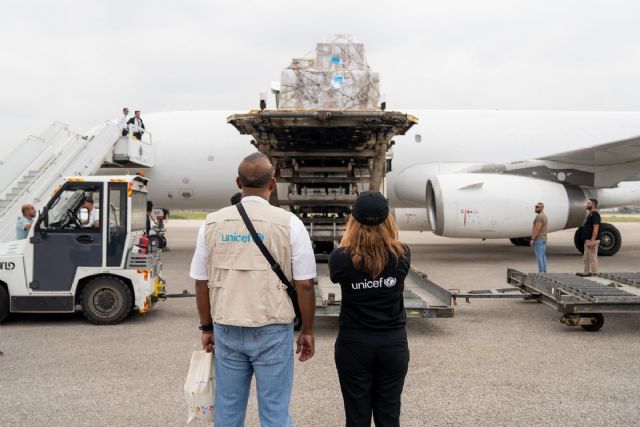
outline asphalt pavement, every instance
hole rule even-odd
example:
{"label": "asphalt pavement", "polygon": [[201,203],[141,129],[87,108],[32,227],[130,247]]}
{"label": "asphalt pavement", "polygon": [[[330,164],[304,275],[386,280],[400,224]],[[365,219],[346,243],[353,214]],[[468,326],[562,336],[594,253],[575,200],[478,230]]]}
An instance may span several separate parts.
{"label": "asphalt pavement", "polygon": [[[584,426],[639,425],[640,419],[640,315],[606,315],[604,328],[595,334],[560,324],[558,313],[542,304],[517,300],[480,300],[457,305],[453,319],[411,319],[408,325],[411,361],[403,395],[402,426]],[[200,336],[194,298],[181,298],[159,303],[147,315],[134,314],[117,326],[94,326],[85,322],[82,315],[12,315],[0,329],[0,426],[184,426],[187,414],[182,389],[192,349],[197,348]],[[401,238],[411,245],[414,266],[427,273],[431,280],[447,288],[474,289],[505,287],[506,268],[513,267],[529,273],[536,270],[535,259],[531,248],[511,246],[507,240],[488,241],[443,239],[428,233],[402,233]],[[316,356],[309,362],[296,364],[292,412],[296,426],[344,426],[342,403],[333,357],[333,346],[337,329],[337,319],[316,320]],[[171,251],[163,255],[164,273],[171,294],[194,289],[188,271],[199,221],[171,221],[168,234]],[[623,247],[616,256],[600,259],[601,271],[640,271],[640,224],[617,224],[623,235]],[[579,272],[583,263],[573,244],[573,230],[549,235],[549,272]],[[251,396],[246,426],[258,426],[255,394]]]}

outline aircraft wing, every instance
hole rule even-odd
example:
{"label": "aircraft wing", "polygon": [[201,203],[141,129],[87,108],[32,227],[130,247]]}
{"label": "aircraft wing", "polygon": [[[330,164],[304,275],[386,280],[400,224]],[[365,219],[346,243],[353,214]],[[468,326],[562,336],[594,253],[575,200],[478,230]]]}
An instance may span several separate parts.
{"label": "aircraft wing", "polygon": [[614,187],[622,181],[635,181],[640,180],[640,136],[618,141],[544,157],[539,159],[548,167],[554,169],[566,169],[576,170],[576,178],[583,174],[591,175],[587,182],[576,182],[576,184],[597,187]]}
{"label": "aircraft wing", "polygon": [[622,165],[640,161],[640,136],[633,138],[599,145],[583,149],[566,152],[544,157],[538,160],[551,161],[576,165],[580,165],[598,167],[602,167]]}
{"label": "aircraft wing", "polygon": [[608,188],[615,187],[622,181],[640,181],[640,136],[633,138],[543,157],[533,160],[517,161],[506,164],[491,164],[473,165],[463,170],[469,172],[500,173],[533,177],[539,179],[584,187]]}

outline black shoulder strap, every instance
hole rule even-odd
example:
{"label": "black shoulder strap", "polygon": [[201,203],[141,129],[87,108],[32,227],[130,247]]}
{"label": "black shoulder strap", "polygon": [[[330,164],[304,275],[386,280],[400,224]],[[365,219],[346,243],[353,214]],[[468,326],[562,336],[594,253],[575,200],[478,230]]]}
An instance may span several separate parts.
{"label": "black shoulder strap", "polygon": [[293,288],[293,286],[288,279],[282,270],[281,267],[271,254],[259,237],[252,223],[247,214],[245,209],[241,203],[237,203],[236,206],[244,222],[257,246],[270,265],[272,270],[274,271],[284,285],[285,284],[288,288]]}

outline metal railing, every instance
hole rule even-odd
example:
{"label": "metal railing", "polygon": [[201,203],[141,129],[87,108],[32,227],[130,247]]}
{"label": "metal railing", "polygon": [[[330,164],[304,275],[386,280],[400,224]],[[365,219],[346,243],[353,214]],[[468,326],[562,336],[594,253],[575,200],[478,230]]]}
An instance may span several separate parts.
{"label": "metal railing", "polygon": [[[121,132],[112,122],[106,122],[95,129],[92,136],[82,136],[78,134],[71,133],[64,143],[60,143],[61,149],[53,156],[47,160],[33,177],[26,184],[24,188],[18,190],[18,194],[8,200],[9,204],[0,211],[0,241],[6,241],[13,229],[13,225],[8,220],[12,211],[18,212],[18,206],[25,203],[40,204],[47,201],[50,195],[61,182],[65,176],[82,175],[89,175],[94,173],[98,170],[120,136]],[[29,173],[25,172],[25,176]]]}
{"label": "metal railing", "polygon": [[[146,130],[133,124],[128,124],[127,131],[128,129],[128,137],[131,139],[135,138],[137,140],[143,143],[145,143],[149,145],[152,145],[152,134]],[[138,131],[142,131],[142,139],[138,139],[133,136],[134,133],[138,133]]]}

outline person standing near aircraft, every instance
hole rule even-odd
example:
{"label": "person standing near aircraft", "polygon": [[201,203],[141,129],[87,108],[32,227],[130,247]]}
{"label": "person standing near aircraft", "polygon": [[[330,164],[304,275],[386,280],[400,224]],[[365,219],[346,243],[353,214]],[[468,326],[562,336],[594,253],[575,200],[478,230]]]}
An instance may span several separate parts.
{"label": "person standing near aircraft", "polygon": [[238,169],[237,186],[242,189],[243,197],[240,205],[229,206],[210,214],[198,232],[197,243],[191,266],[190,276],[196,280],[196,302],[201,325],[203,347],[205,351],[215,351],[216,390],[215,395],[215,425],[229,427],[242,427],[244,422],[252,378],[255,373],[260,426],[265,427],[292,426],[289,408],[293,382],[293,333],[294,307],[284,285],[261,252],[239,211],[243,208],[256,230],[256,234],[279,264],[289,282],[293,281],[301,314],[302,329],[297,341],[297,351],[301,363],[311,359],[314,354],[313,322],[315,307],[313,280],[316,275],[315,257],[309,235],[301,220],[290,212],[270,205],[268,200],[276,185],[273,166],[268,157],[260,153],[254,153],[244,158]]}
{"label": "person standing near aircraft", "polygon": [[531,237],[530,244],[533,246],[538,266],[538,271],[541,273],[547,273],[547,264],[546,251],[548,227],[548,220],[547,216],[544,212],[544,205],[542,202],[538,202],[535,206],[535,210],[536,216],[533,222],[532,236]]}
{"label": "person standing near aircraft", "polygon": [[128,115],[129,111],[127,107],[124,107],[122,111],[123,111],[123,113],[118,120],[116,124],[121,130],[121,135],[123,136],[127,136],[129,132],[128,129]]}
{"label": "person standing near aircraft", "polygon": [[585,239],[583,256],[584,272],[581,276],[589,276],[598,272],[598,260],[597,258],[600,239],[600,232],[601,216],[597,210],[598,200],[593,198],[589,198],[586,204],[586,208],[589,212],[586,216],[581,229],[581,237]]}
{"label": "person standing near aircraft", "polygon": [[376,427],[391,427],[399,426],[402,390],[408,369],[409,355],[406,328],[406,316],[403,297],[404,281],[410,269],[410,249],[398,240],[398,232],[393,216],[389,214],[388,202],[380,192],[366,191],[359,194],[355,202],[339,247],[331,253],[329,262],[330,280],[341,285],[342,297],[339,321],[339,330],[335,345],[335,361],[343,397],[347,427],[370,427],[372,414]]}
{"label": "person standing near aircraft", "polygon": [[138,110],[136,110],[133,117],[128,120],[127,124],[133,125],[133,131],[132,133],[136,139],[141,140],[144,132],[145,126],[140,116],[141,112]]}
{"label": "person standing near aircraft", "polygon": [[21,211],[23,216],[18,218],[16,226],[16,239],[19,240],[26,239],[33,224],[34,220],[36,216],[36,210],[31,204],[27,204],[22,206]]}

